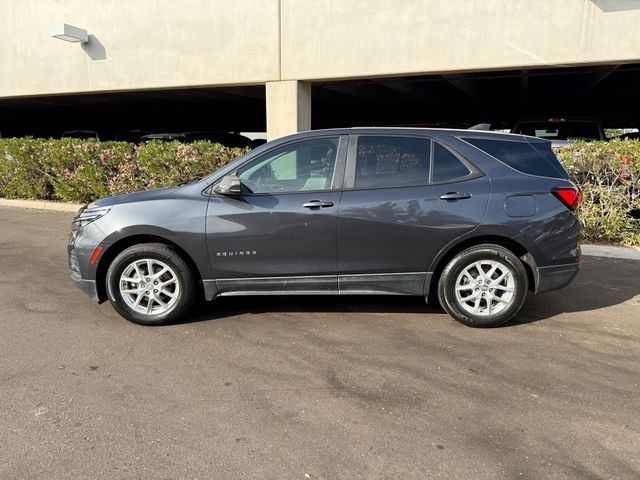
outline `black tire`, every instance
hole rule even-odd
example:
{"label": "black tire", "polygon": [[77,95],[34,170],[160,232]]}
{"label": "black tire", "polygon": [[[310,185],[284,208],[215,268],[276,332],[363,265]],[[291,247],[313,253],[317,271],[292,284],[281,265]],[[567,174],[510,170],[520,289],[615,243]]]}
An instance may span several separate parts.
{"label": "black tire", "polygon": [[[505,323],[512,319],[521,309],[525,301],[528,291],[528,278],[526,270],[519,258],[506,248],[492,244],[483,244],[466,249],[455,256],[445,267],[440,277],[438,285],[438,298],[445,311],[457,321],[471,327],[494,327]],[[512,279],[512,297],[504,296],[507,289],[504,285],[496,287],[494,281],[500,277],[494,273],[490,281],[494,282],[493,289],[491,283],[487,285],[477,285],[467,276],[461,277],[463,271],[468,268],[472,268],[472,272],[477,270],[473,265],[484,260],[498,262],[508,269]],[[466,283],[465,295],[474,295],[474,299],[467,302],[459,301],[456,295],[456,287],[459,277]],[[485,295],[501,296],[503,299],[491,305],[499,305],[509,299],[507,306],[502,306],[498,313],[490,314],[489,302]],[[476,295],[481,295],[479,311],[486,311],[486,314],[476,314],[467,310],[464,305],[471,309],[477,299]],[[476,281],[482,282],[483,275],[477,275]],[[485,275],[491,271],[484,271]]]}
{"label": "black tire", "polygon": [[[164,325],[175,322],[184,316],[193,305],[195,297],[195,284],[192,273],[186,263],[174,249],[167,245],[159,243],[146,243],[132,246],[126,249],[116,256],[110,265],[106,277],[106,284],[108,297],[115,310],[126,319],[134,323],[147,326]],[[175,301],[166,312],[147,314],[135,310],[128,304],[120,290],[120,280],[123,273],[134,261],[145,259],[158,260],[172,269],[178,284],[172,287],[177,291]],[[164,300],[172,301],[165,296]],[[142,301],[146,301],[143,296]],[[161,304],[157,304],[159,309]]]}

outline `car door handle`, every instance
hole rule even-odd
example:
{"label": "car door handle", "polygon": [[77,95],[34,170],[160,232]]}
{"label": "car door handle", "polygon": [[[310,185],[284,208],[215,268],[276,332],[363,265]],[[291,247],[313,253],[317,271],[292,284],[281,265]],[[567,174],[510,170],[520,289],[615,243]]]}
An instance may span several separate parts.
{"label": "car door handle", "polygon": [[325,201],[313,200],[311,201],[303,204],[303,207],[308,208],[321,208],[330,207],[334,205],[334,203],[329,201]]}
{"label": "car door handle", "polygon": [[451,192],[448,192],[448,193],[441,195],[439,198],[443,200],[455,200],[466,199],[471,198],[472,195],[469,193]]}

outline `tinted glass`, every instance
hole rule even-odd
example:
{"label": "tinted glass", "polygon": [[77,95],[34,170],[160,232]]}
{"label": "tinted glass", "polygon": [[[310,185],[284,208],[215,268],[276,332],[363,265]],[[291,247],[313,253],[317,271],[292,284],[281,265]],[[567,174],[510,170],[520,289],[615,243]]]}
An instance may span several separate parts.
{"label": "tinted glass", "polygon": [[508,141],[500,140],[473,138],[466,138],[464,140],[489,154],[511,167],[523,173],[534,175],[558,178],[566,178],[566,173],[550,150],[546,155],[541,154],[536,148],[526,142]]}
{"label": "tinted glass", "polygon": [[557,175],[553,175],[554,177],[559,176],[563,178],[569,179],[569,176],[567,172],[561,164],[552,150],[550,142],[531,142],[531,146],[552,166],[557,173]]}
{"label": "tinted glass", "polygon": [[432,181],[436,183],[449,181],[465,177],[471,173],[469,169],[449,150],[438,143],[434,143],[433,154],[433,172]]}
{"label": "tinted glass", "polygon": [[429,176],[430,140],[413,138],[391,137],[374,137],[362,136],[358,140],[356,163],[355,188],[371,188],[427,185]]}
{"label": "tinted glass", "polygon": [[338,147],[339,137],[310,140],[284,146],[260,157],[238,171],[238,175],[243,185],[250,193],[261,194],[268,194],[307,191],[330,190],[333,175]]}

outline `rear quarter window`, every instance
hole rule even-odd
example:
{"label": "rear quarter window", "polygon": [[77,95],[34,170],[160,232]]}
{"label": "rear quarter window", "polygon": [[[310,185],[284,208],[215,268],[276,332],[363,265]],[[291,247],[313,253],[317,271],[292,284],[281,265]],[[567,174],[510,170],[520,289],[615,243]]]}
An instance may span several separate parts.
{"label": "rear quarter window", "polygon": [[568,175],[555,156],[551,148],[550,143],[538,141],[532,144],[525,142],[479,138],[461,138],[465,141],[497,159],[503,163],[516,170],[523,173],[532,175],[556,178],[568,178]]}
{"label": "rear quarter window", "polygon": [[433,143],[433,163],[432,182],[437,183],[448,182],[460,179],[469,175],[472,173],[453,153],[443,146],[436,142]]}

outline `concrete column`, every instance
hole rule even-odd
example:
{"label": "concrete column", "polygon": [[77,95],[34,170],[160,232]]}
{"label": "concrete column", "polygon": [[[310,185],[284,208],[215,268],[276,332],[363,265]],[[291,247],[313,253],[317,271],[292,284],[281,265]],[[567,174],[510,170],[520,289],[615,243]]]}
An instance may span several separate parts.
{"label": "concrete column", "polygon": [[307,82],[295,81],[274,81],[266,83],[267,136],[268,140],[272,140],[290,134],[311,129],[311,84]]}

